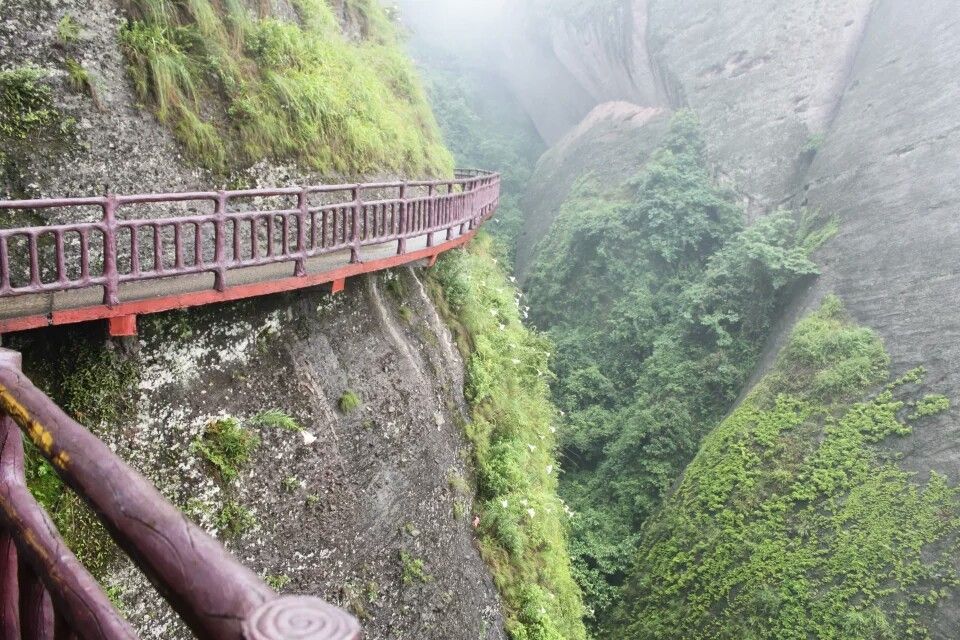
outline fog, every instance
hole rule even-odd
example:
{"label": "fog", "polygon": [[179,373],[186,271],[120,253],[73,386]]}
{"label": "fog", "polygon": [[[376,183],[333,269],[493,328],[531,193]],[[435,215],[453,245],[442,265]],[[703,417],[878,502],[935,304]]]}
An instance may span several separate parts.
{"label": "fog", "polygon": [[411,31],[414,38],[420,40],[420,48],[430,49],[435,54],[453,53],[479,63],[483,56],[492,54],[499,42],[497,35],[502,31],[506,0],[398,0],[397,5],[400,9],[403,22]]}

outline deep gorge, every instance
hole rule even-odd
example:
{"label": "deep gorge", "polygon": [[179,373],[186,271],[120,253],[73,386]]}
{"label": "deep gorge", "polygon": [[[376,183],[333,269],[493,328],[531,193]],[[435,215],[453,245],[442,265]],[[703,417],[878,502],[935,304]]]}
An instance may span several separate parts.
{"label": "deep gorge", "polygon": [[[452,176],[453,166],[502,172],[501,206],[475,239],[427,268],[409,267],[353,278],[342,295],[311,290],[141,318],[137,339],[108,340],[96,324],[4,335],[3,345],[23,352],[26,372],[50,395],[279,592],[318,595],[358,617],[368,638],[537,640],[707,638],[951,639],[957,636],[960,526],[956,393],[960,379],[960,327],[956,320],[958,212],[960,11],[949,1],[857,0],[845,3],[678,0],[501,1],[246,0],[8,0],[0,9],[0,191],[14,198]],[[35,452],[29,455],[29,485],[70,544],[142,637],[191,637],[79,500]]]}

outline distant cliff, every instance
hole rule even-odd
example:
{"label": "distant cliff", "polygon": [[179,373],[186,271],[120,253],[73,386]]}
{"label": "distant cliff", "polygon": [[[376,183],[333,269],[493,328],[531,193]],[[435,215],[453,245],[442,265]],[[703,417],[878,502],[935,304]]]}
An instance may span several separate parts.
{"label": "distant cliff", "polygon": [[[541,160],[526,198],[525,243],[519,250],[521,271],[537,267],[536,245],[551,227],[576,176],[616,176],[618,160],[639,165],[661,141],[656,118],[638,128],[611,114],[633,111],[691,109],[700,118],[713,179],[731,189],[750,222],[762,219],[783,206],[799,220],[811,210],[837,221],[837,233],[814,254],[822,274],[793,294],[772,333],[752,382],[760,381],[789,341],[796,322],[817,310],[827,294],[836,294],[853,320],[876,331],[889,354],[894,377],[919,365],[926,368],[923,392],[955,397],[960,384],[960,321],[955,311],[960,275],[950,256],[960,247],[958,165],[960,87],[950,80],[960,72],[960,7],[945,0],[920,5],[892,0],[865,0],[829,5],[813,2],[616,1],[586,3],[526,3],[504,47],[522,52],[534,46],[533,65],[552,70],[536,82],[521,53],[503,68],[530,115],[553,148]],[[897,456],[900,468],[916,473],[916,487],[938,473],[955,485],[960,479],[960,449],[955,445],[960,414],[955,407],[929,416],[905,437],[884,439],[881,449]],[[955,636],[958,595],[950,590],[926,603],[924,632],[937,639]],[[901,617],[889,637],[908,637],[907,624]],[[634,574],[641,577],[649,567],[640,564]],[[633,594],[650,594],[647,585]],[[689,479],[684,491],[697,490]],[[844,637],[862,637],[849,629]]]}

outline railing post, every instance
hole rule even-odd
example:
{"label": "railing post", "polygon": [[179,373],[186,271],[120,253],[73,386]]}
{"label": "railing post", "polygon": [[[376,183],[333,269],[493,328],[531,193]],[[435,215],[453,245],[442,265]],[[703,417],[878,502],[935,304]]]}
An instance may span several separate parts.
{"label": "railing post", "polygon": [[407,231],[407,217],[406,182],[400,185],[399,198],[400,202],[399,227],[398,232],[400,236],[398,243],[398,255],[406,254],[406,239],[405,235]]}
{"label": "railing post", "polygon": [[104,255],[103,259],[105,283],[104,288],[104,304],[111,307],[119,303],[119,276],[117,268],[116,210],[117,206],[116,196],[108,194],[103,206],[104,246]]}
{"label": "railing post", "polygon": [[[298,222],[297,243],[297,251],[298,257],[295,263],[295,270],[294,275],[298,277],[302,277],[306,276],[306,264],[305,260],[306,244],[306,221],[308,214],[308,198],[306,189],[303,189],[298,195],[298,209],[297,218]],[[287,242],[285,237],[284,242]]]}
{"label": "railing post", "polygon": [[[21,640],[21,629],[19,611],[20,586],[19,581],[18,556],[14,542],[10,532],[3,529],[0,533],[0,640]],[[0,412],[0,475],[18,474],[22,477],[23,454],[22,441],[18,427],[9,417]],[[19,371],[21,367],[21,355],[16,352],[0,348],[0,366]]]}
{"label": "railing post", "polygon": [[360,237],[359,233],[360,227],[359,222],[359,218],[363,205],[360,196],[360,187],[354,187],[352,193],[354,202],[353,207],[352,236],[351,259],[351,263],[360,263]]}
{"label": "railing post", "polygon": [[215,288],[219,293],[225,290],[226,282],[225,273],[226,223],[226,203],[227,199],[226,192],[222,190],[217,192],[217,196],[215,202],[215,253],[214,257],[215,267]]}
{"label": "railing post", "polygon": [[426,227],[428,231],[426,239],[426,247],[433,247],[433,231],[432,231],[434,223],[436,202],[435,197],[435,186],[431,183],[428,187],[428,194],[426,218]]}

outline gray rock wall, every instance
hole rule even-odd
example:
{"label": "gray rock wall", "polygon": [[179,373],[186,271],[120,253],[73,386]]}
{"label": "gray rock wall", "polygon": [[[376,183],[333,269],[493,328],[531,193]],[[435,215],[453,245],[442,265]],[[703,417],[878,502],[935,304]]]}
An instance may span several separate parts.
{"label": "gray rock wall", "polygon": [[[880,331],[898,371],[924,364],[930,371],[930,381],[957,404],[960,387],[960,196],[960,14],[960,4],[946,0],[933,0],[920,5],[894,0],[880,0],[872,16],[838,112],[806,178],[802,202],[840,217],[840,233],[821,253],[824,274],[798,306],[808,309],[825,291],[837,292],[858,320]],[[960,414],[955,410],[940,420],[939,427],[924,429],[908,441],[906,463],[921,472],[936,470],[960,479]]]}

